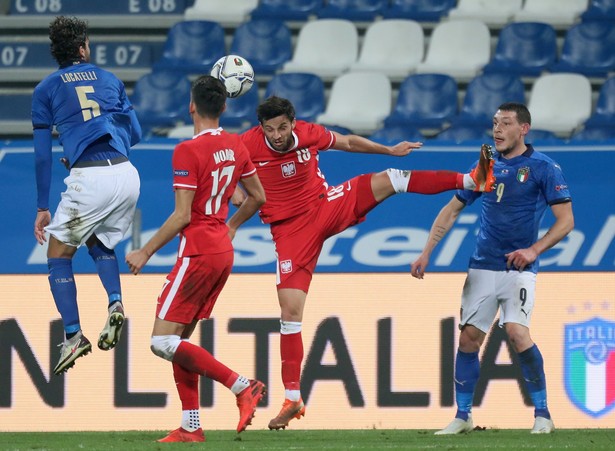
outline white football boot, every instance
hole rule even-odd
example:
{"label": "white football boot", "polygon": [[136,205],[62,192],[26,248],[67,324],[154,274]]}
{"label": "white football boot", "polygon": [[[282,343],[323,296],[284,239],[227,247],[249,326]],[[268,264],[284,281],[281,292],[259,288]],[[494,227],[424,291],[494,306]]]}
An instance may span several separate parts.
{"label": "white football boot", "polygon": [[448,425],[445,428],[434,433],[434,435],[450,435],[466,433],[471,432],[474,428],[471,414],[470,414],[467,421],[461,420],[463,419],[456,418]]}
{"label": "white football boot", "polygon": [[535,419],[534,425],[531,431],[532,434],[547,434],[552,433],[555,429],[553,420],[538,416]]}

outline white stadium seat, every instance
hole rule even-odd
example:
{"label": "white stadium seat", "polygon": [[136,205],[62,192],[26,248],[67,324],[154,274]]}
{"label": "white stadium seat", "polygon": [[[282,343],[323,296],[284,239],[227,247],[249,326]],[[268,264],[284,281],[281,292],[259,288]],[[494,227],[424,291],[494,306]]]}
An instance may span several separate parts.
{"label": "white stadium seat", "polygon": [[449,19],[474,19],[482,21],[489,25],[504,25],[512,18],[514,14],[520,11],[524,0],[459,0],[457,7],[450,10],[448,15]]}
{"label": "white stadium seat", "polygon": [[324,113],[318,116],[316,120],[320,124],[339,126],[347,128],[358,134],[369,134],[380,128],[385,117],[390,114],[392,105],[392,90],[391,83],[387,76],[381,73],[373,72],[350,72],[337,77],[332,86],[329,100]]}
{"label": "white stadium seat", "polygon": [[350,66],[350,71],[377,71],[385,73],[389,78],[402,80],[407,76],[415,71],[417,66],[424,58],[424,33],[421,25],[417,21],[402,19],[389,19],[373,22],[367,29],[358,60]]}
{"label": "white stadium seat", "polygon": [[514,21],[519,22],[542,22],[550,24],[554,26],[563,27],[571,25],[587,8],[588,4],[588,0],[525,0],[523,7],[514,17]]}
{"label": "white stadium seat", "polygon": [[249,13],[258,6],[258,0],[195,0],[194,6],[186,8],[184,15],[184,20],[207,20],[217,22],[222,25],[237,26],[248,19]]}
{"label": "white stadium seat", "polygon": [[417,68],[417,73],[441,73],[449,75],[459,80],[469,80],[477,75],[485,65],[489,62],[491,50],[490,31],[486,24],[477,20],[453,20],[451,21],[438,23],[433,31],[425,60]]}

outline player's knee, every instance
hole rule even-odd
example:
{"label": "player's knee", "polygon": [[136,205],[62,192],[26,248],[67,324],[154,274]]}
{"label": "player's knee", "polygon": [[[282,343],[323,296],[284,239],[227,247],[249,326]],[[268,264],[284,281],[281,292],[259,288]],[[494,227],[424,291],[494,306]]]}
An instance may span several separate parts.
{"label": "player's knee", "polygon": [[411,175],[411,171],[407,170],[401,170],[392,168],[386,169],[386,173],[389,178],[394,189],[395,193],[400,193],[407,192],[407,190]]}
{"label": "player's knee", "polygon": [[159,357],[169,361],[172,361],[175,353],[181,341],[179,335],[158,335],[151,337],[150,348],[153,353]]}

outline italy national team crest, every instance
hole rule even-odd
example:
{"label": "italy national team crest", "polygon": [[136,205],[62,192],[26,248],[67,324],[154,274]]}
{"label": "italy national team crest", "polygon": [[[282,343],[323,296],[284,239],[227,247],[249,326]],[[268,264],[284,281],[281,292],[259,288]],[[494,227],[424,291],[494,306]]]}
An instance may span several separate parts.
{"label": "italy national team crest", "polygon": [[521,167],[517,172],[517,180],[522,183],[525,183],[529,177],[530,169],[529,167]]}
{"label": "italy national team crest", "polygon": [[566,324],[565,328],[564,359],[564,378],[566,391],[571,401],[581,410],[593,417],[600,417],[615,407],[615,322],[609,322],[597,317],[581,323]]}

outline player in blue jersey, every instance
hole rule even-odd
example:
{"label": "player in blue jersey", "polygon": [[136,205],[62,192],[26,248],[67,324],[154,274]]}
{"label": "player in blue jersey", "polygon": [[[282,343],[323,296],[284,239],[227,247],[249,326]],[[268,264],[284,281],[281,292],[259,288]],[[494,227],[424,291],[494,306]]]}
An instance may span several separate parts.
{"label": "player in blue jersey", "polygon": [[[90,63],[90,53],[87,23],[76,18],[58,17],[50,24],[51,53],[61,67],[37,85],[33,93],[32,106],[32,117],[36,166],[37,196],[37,214],[34,225],[34,235],[41,245],[47,241],[45,232],[49,233],[48,257],[49,281],[53,297],[64,324],[65,337],[59,361],[53,371],[59,375],[74,365],[76,359],[89,353],[92,346],[81,330],[72,265],[72,259],[78,247],[86,243],[108,297],[108,318],[98,340],[98,348],[109,351],[117,344],[124,320],[119,270],[114,248],[124,237],[132,223],[140,188],[139,174],[128,159],[129,149],[141,139],[141,129],[122,82],[112,74]],[[55,125],[64,154],[61,160],[71,172],[64,181],[67,187],[52,219],[49,209],[52,160],[52,129]]]}
{"label": "player in blue jersey", "polygon": [[[570,193],[560,166],[547,156],[536,151],[524,139],[531,127],[531,115],[524,104],[506,103],[500,106],[493,119],[493,131],[495,146],[498,154],[494,165],[495,189],[488,193],[476,193],[469,191],[458,191],[451,201],[440,211],[433,224],[423,252],[411,266],[411,275],[422,280],[432,251],[450,229],[465,206],[471,204],[482,194],[482,204],[476,248],[470,260],[467,277],[462,293],[459,346],[455,366],[455,381],[457,412],[455,419],[445,428],[435,434],[458,434],[473,430],[471,411],[474,393],[480,370],[478,352],[499,308],[500,314],[499,324],[504,326],[511,344],[518,354],[525,383],[535,407],[533,433],[550,433],[555,429],[547,405],[545,376],[542,355],[530,336],[529,325],[534,306],[535,286],[539,255],[559,242],[573,229],[574,221]],[[538,239],[538,231],[547,206],[551,209],[556,220],[544,236]]]}

